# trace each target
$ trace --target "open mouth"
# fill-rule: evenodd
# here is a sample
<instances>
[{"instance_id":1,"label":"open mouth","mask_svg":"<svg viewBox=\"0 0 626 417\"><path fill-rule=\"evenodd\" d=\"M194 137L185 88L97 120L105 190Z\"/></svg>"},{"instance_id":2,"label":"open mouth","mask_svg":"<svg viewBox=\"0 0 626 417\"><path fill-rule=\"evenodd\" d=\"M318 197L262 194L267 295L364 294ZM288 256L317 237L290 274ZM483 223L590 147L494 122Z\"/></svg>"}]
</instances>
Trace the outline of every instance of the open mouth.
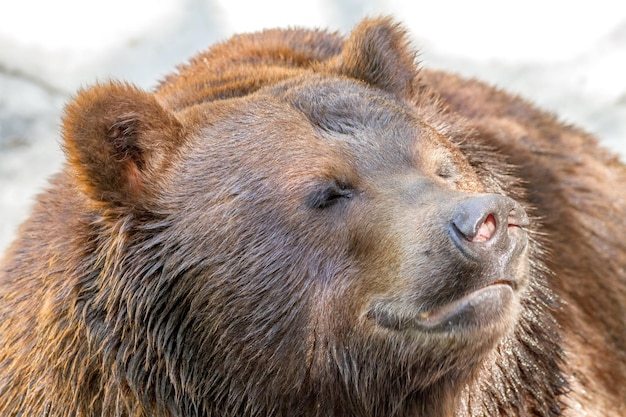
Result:
<instances>
[{"instance_id":1,"label":"open mouth","mask_svg":"<svg viewBox=\"0 0 626 417\"><path fill-rule=\"evenodd\" d=\"M448 332L456 329L460 330L495 325L510 317L514 310L516 286L513 282L501 280L467 294L460 298L427 311L416 312L404 306L400 307L395 306L391 303L376 303L368 313L368 318L372 319L380 326L395 330L402 330L411 329L434 332Z\"/></svg>"}]
</instances>

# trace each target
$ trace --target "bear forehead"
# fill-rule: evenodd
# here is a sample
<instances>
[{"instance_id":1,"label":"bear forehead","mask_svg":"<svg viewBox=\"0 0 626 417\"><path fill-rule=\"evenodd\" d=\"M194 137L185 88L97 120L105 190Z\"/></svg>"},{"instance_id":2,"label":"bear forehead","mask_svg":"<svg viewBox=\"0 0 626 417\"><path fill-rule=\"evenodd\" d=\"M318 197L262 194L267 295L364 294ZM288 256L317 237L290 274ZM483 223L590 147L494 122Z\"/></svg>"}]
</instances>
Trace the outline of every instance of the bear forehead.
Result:
<instances>
[{"instance_id":1,"label":"bear forehead","mask_svg":"<svg viewBox=\"0 0 626 417\"><path fill-rule=\"evenodd\" d=\"M392 95L354 80L340 77L308 75L290 80L261 90L243 99L235 99L221 118L203 122L202 136L208 136L212 153L222 147L226 153L243 161L255 160L251 165L263 167L280 158L284 163L300 161L314 167L317 161L326 161L334 156L365 170L421 166L422 162L449 151L446 138L415 116L414 110L407 104ZM208 103L208 114L225 103ZM232 152L233 147L244 152Z\"/></svg>"}]
</instances>

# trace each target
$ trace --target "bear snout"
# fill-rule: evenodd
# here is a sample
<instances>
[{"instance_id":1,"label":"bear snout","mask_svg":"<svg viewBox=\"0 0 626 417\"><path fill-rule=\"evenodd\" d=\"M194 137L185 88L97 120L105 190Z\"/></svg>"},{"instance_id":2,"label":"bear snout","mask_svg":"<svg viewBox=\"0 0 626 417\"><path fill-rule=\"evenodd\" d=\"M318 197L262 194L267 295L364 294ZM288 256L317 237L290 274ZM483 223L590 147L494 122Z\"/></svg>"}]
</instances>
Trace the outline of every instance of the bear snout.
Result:
<instances>
[{"instance_id":1,"label":"bear snout","mask_svg":"<svg viewBox=\"0 0 626 417\"><path fill-rule=\"evenodd\" d=\"M521 253L527 243L527 235L524 229L530 222L525 210L518 202L506 196L495 194L488 194L466 199L457 204L453 209L448 231L453 242L463 255L478 262L494 257L501 257L505 254L507 259L512 259Z\"/></svg>"}]
</instances>

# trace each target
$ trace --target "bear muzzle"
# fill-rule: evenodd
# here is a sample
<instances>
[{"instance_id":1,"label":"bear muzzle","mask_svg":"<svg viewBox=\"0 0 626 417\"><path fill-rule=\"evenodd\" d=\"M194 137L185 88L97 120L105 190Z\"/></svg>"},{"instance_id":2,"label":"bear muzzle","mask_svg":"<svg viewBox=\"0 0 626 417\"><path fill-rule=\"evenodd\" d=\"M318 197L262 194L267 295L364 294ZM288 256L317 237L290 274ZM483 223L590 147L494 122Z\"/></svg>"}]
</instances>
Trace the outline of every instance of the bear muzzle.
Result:
<instances>
[{"instance_id":1,"label":"bear muzzle","mask_svg":"<svg viewBox=\"0 0 626 417\"><path fill-rule=\"evenodd\" d=\"M511 198L495 194L482 194L451 201L447 211L448 224L443 225L450 241L440 253L447 253L448 263L455 273L451 275L434 276L428 279L422 278L416 293L429 294L429 298L407 299L403 297L393 299L382 297L371 304L367 316L379 326L394 330L415 330L438 333L443 332L474 331L481 329L503 333L517 315L521 294L527 286L528 276L528 235L526 229L530 224L529 218L522 206ZM441 294L433 287L425 287L441 285Z\"/></svg>"}]
</instances>

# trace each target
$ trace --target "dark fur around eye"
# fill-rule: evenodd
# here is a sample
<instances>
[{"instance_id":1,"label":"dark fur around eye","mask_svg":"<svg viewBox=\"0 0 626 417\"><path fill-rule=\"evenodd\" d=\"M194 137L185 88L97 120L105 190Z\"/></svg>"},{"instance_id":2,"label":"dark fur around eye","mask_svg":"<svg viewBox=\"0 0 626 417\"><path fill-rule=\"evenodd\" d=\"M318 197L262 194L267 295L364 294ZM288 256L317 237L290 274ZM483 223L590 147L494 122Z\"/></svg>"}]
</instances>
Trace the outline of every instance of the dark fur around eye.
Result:
<instances>
[{"instance_id":1,"label":"dark fur around eye","mask_svg":"<svg viewBox=\"0 0 626 417\"><path fill-rule=\"evenodd\" d=\"M332 182L322 187L321 187L310 195L308 203L311 208L318 209L324 209L330 207L343 201L352 198L354 194L354 190L347 184L340 182Z\"/></svg>"}]
</instances>

